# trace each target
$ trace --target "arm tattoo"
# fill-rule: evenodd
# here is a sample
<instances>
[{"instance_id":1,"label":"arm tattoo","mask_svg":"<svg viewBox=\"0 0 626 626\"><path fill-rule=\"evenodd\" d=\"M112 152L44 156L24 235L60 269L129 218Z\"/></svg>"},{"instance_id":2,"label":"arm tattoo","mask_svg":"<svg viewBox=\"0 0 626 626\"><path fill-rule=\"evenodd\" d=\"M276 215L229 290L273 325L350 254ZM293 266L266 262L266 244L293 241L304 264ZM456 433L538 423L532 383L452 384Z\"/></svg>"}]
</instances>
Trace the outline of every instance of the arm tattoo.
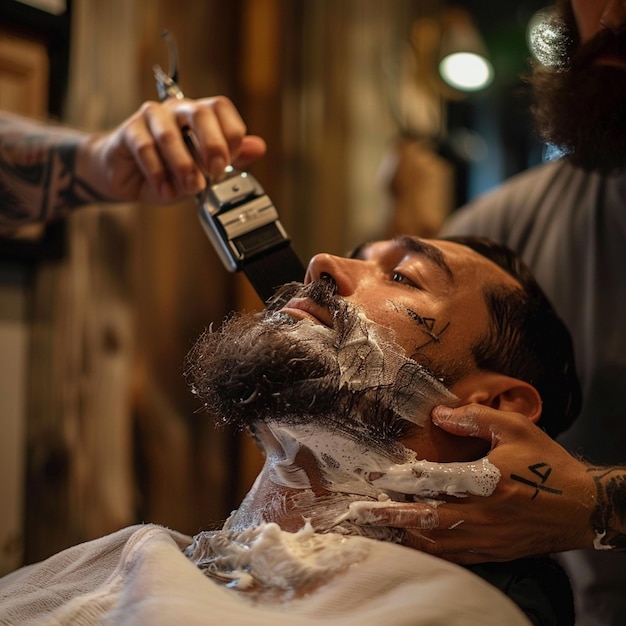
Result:
<instances>
[{"instance_id":1,"label":"arm tattoo","mask_svg":"<svg viewBox=\"0 0 626 626\"><path fill-rule=\"evenodd\" d=\"M611 549L622 550L626 549L626 468L614 467L593 467L588 470L592 475L597 489L597 502L591 517L592 528L597 535L593 546L597 549Z\"/></svg>"},{"instance_id":2,"label":"arm tattoo","mask_svg":"<svg viewBox=\"0 0 626 626\"><path fill-rule=\"evenodd\" d=\"M85 182L76 176L76 154L79 138L74 136L63 137L47 134L40 129L33 131L13 130L10 121L0 121L0 227L13 228L33 221L47 221L63 215L76 206L105 199Z\"/></svg>"}]
</instances>

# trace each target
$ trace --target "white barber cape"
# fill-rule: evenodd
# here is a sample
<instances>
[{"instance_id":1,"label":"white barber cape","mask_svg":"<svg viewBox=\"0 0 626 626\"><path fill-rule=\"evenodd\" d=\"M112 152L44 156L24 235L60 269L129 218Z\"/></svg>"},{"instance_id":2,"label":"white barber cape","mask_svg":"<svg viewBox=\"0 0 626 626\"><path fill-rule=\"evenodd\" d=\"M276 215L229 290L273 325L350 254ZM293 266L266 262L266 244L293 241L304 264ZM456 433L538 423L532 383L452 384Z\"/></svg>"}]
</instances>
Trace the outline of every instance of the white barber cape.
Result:
<instances>
[{"instance_id":1,"label":"white barber cape","mask_svg":"<svg viewBox=\"0 0 626 626\"><path fill-rule=\"evenodd\" d=\"M331 625L386 626L475 626L527 626L531 623L505 595L467 570L437 558L396 545L359 537L348 537L340 539L360 549L362 558L301 597L286 600L264 599L224 586L205 576L181 551L192 542L191 538L155 525L141 525L127 528L105 537L70 548L40 563L25 567L0 579L0 624L14 626L25 624L50 625L72 624L77 626L99 624L147 625L237 625L276 626L280 623L307 626Z\"/></svg>"}]
</instances>

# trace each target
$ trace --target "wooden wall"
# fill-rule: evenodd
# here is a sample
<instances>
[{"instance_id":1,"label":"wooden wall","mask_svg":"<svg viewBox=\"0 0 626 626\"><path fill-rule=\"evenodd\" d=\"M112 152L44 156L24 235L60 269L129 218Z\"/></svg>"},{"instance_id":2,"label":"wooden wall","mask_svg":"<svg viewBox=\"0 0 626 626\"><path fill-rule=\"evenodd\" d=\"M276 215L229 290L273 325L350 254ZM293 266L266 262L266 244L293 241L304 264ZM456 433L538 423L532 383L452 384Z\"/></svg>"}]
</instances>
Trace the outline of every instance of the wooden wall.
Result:
<instances>
[{"instance_id":1,"label":"wooden wall","mask_svg":"<svg viewBox=\"0 0 626 626\"><path fill-rule=\"evenodd\" d=\"M22 561L24 533L24 488L23 471L26 455L26 394L28 375L29 329L30 325L29 304L30 268L0 254L0 502L0 576L16 568ZM13 112L20 112L35 117L44 117L48 106L47 92L49 69L49 61L45 45L36 39L15 34L4 24L0 24L0 108ZM40 236L40 229L29 230L28 237Z\"/></svg>"},{"instance_id":2,"label":"wooden wall","mask_svg":"<svg viewBox=\"0 0 626 626\"><path fill-rule=\"evenodd\" d=\"M206 324L219 321L234 305L236 288L215 257L197 221L195 206L192 201L169 207L95 206L74 214L66 223L67 247L63 260L40 264L35 291L33 354L46 357L33 359L29 422L26 547L26 561L34 561L73 543L101 535L140 520L161 523L191 533L222 520L233 505L237 472L236 449L229 432L214 431L207 416L196 414L197 405L183 382L182 369L184 355ZM132 113L143 100L156 98L152 69L154 63L168 64L160 32L166 27L174 34L180 48L181 82L190 97L227 90L238 57L227 54L233 43L224 40L223 2L156 2L140 0L74 1L72 59L65 122L87 129L110 128Z\"/></svg>"},{"instance_id":3,"label":"wooden wall","mask_svg":"<svg viewBox=\"0 0 626 626\"><path fill-rule=\"evenodd\" d=\"M39 263L33 292L28 427L25 541L27 562L38 560L73 543L99 536L138 521L158 522L191 534L221 522L250 486L261 458L245 437L213 428L210 417L196 412L197 404L182 380L183 357L205 325L219 322L231 308L257 309L261 304L242 279L225 273L198 224L193 200L169 207L95 206L76 213L65 223L66 252L62 259ZM252 168L276 204L303 260L321 249L339 254L365 237L375 236L383 223L376 172L378 156L397 132L384 95L379 60L390 44L406 36L414 6L409 0L332 0L73 0L73 29L66 122L89 129L112 128L146 100L155 98L152 64L168 65L160 33L165 27L175 36L180 52L180 84L189 97L224 94L236 101L252 132L265 136L269 155Z\"/></svg>"}]
</instances>

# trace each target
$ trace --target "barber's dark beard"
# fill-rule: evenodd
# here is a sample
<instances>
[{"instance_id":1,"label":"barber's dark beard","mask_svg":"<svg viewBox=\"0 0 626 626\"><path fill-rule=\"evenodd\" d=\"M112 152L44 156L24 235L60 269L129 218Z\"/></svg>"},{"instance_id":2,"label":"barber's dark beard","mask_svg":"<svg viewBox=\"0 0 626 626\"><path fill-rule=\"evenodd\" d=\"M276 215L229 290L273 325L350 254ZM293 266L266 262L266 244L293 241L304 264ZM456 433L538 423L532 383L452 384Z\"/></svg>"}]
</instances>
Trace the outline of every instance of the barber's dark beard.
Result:
<instances>
[{"instance_id":1,"label":"barber's dark beard","mask_svg":"<svg viewBox=\"0 0 626 626\"><path fill-rule=\"evenodd\" d=\"M626 166L626 69L617 67L592 64L601 55L610 55L626 61L626 29L619 32L603 31L584 45L579 45L568 60L554 68L536 68L531 79L535 94L535 105L533 110L538 130L542 139L559 147L569 154L573 163L585 169L601 171L607 173ZM563 40L560 44L566 55L568 47Z\"/></svg>"},{"instance_id":2,"label":"barber's dark beard","mask_svg":"<svg viewBox=\"0 0 626 626\"><path fill-rule=\"evenodd\" d=\"M428 370L403 356L390 338L376 335L380 327L372 326L341 298L335 296L335 285L330 281L320 281L306 286L291 284L284 287L265 312L258 314L233 314L218 331L207 331L199 339L187 357L186 375L194 393L202 400L209 413L232 425L245 428L261 421L278 421L288 424L309 423L313 420L321 426L361 440L365 434L371 443L387 444L402 439L410 427L410 422L401 418L420 410L429 412L435 402L449 401L453 398ZM295 321L287 315L276 313L293 297L307 297L332 312L333 329L304 320Z\"/></svg>"}]
</instances>

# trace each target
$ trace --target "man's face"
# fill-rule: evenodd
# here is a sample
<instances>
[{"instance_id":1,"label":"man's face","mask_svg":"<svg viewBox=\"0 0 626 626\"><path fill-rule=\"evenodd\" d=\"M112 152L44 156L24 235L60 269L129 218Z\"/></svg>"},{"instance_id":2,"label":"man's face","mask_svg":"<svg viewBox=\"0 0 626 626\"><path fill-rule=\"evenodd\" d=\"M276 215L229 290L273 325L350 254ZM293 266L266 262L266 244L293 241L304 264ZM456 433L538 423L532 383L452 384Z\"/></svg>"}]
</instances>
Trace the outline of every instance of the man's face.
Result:
<instances>
[{"instance_id":1,"label":"man's face","mask_svg":"<svg viewBox=\"0 0 626 626\"><path fill-rule=\"evenodd\" d=\"M430 411L435 404L454 402L458 384L470 388L473 374L479 377L471 347L489 331L489 317L483 291L497 287L520 288L518 283L495 264L461 244L404 237L396 240L373 243L361 248L356 258L341 258L326 254L317 255L310 263L304 284L286 284L263 314L236 314L216 332L206 332L189 355L187 375L193 389L212 414L231 424L253 427L265 421L282 427L311 425L326 432L342 433L345 437L380 450L397 451L397 443L415 435L429 422Z\"/></svg>"},{"instance_id":2,"label":"man's face","mask_svg":"<svg viewBox=\"0 0 626 626\"><path fill-rule=\"evenodd\" d=\"M371 320L392 330L406 356L431 369L447 383L457 380L476 367L471 349L478 339L488 332L489 316L484 297L484 289L498 285L520 288L518 282L489 260L465 246L452 242L405 237L394 240L377 242L361 247L352 259L323 254L316 255L310 262L305 281L309 283L329 275L337 285L337 295L359 308ZM296 298L284 306L283 311L296 319L310 318L319 323L328 321L328 314L305 299Z\"/></svg>"}]
</instances>

